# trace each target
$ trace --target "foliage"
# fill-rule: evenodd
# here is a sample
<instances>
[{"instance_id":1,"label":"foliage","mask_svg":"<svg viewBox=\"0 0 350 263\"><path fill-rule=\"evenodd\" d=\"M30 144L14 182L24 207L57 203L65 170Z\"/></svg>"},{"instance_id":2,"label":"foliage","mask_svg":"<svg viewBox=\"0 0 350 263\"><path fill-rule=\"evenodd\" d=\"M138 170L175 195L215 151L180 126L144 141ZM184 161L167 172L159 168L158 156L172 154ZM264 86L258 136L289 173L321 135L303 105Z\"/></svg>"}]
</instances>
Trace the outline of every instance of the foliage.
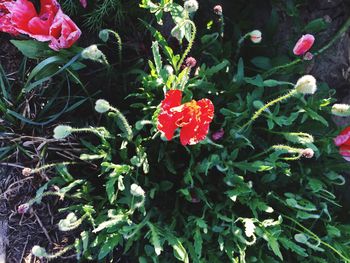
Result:
<instances>
[{"instance_id":1,"label":"foliage","mask_svg":"<svg viewBox=\"0 0 350 263\"><path fill-rule=\"evenodd\" d=\"M54 167L57 175L39 189L35 198L27 203L31 206L41 202L45 196L54 195L72 200L72 205L61 209L68 216L58 224L62 231L80 230L76 240L68 249L75 248L78 259L105 262L121 259L130 262L300 262L350 262L349 240L350 226L337 194L338 187L346 183L342 173L347 166L337 153L332 139L338 134L330 115L335 93L326 83L317 82L317 92L312 95L301 94L294 86L298 79L303 74L309 62L271 49L274 44L274 25L278 24L278 15L274 6L267 29L263 31L262 47L249 41L249 32L256 28L239 28L240 22L226 21L224 16L214 16L207 24L207 28L197 28L193 13L189 13L183 6L170 0L155 1L141 0L140 7L154 14L156 23L142 22L152 37L148 65L134 66L124 75L118 75L122 83L130 75L137 74L138 89L132 88L126 99L132 102L126 111L114 107L124 106L123 99L106 101L98 100L95 109L102 115L81 127L81 122L58 126L55 130L55 139L66 140L77 139L84 148L78 160L70 164L59 162L31 170L32 174ZM119 44L113 47L114 54L106 57L101 51L108 43L84 49L76 48L55 53L35 41L11 41L26 57L41 60L23 79L23 92L32 92L49 81L55 80L54 84L74 82L84 90L79 73L90 63L100 62L105 78L121 69L111 63L114 58L119 66L122 61L120 35L108 29L99 34L103 42L107 42L109 32L117 38ZM167 141L157 129L157 119L165 92L171 89L183 90L185 103L193 99L210 98L215 106L215 117L206 139L195 145L183 147L178 141L178 133L172 141ZM4 99L0 99L0 109L7 120L15 125L19 120L31 126L35 123L12 110L13 105L19 113L20 103L7 103L11 93L9 81L0 69L0 82ZM53 122L64 113L72 111L91 98L77 95L75 103L68 104L59 116L46 114L42 121ZM323 31L327 26L323 20L313 20L302 28L313 33ZM234 37L225 37L224 23L232 23L237 33ZM168 15L172 20L172 27L167 37L161 32ZM299 9L286 3L282 8L287 15L297 15ZM183 63L190 53L198 62L197 67L188 67ZM317 57L333 43L334 39L313 53ZM44 250L34 247L49 259L63 254L50 255ZM50 94L53 104L57 103L58 95ZM225 132L217 138L213 135L218 131ZM176 39L179 46L172 44L171 36ZM110 2L101 1L101 8ZM102 23L102 18L97 16L97 22Z\"/></svg>"}]
</instances>

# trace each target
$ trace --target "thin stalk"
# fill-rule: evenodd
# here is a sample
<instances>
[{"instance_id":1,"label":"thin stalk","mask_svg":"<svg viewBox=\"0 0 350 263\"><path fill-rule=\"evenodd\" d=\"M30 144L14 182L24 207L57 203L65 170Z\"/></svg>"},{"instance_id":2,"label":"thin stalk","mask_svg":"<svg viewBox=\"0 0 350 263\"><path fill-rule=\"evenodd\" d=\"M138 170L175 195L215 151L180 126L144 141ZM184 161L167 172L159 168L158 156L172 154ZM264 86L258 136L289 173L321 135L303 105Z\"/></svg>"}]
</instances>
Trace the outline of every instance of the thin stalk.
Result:
<instances>
[{"instance_id":1,"label":"thin stalk","mask_svg":"<svg viewBox=\"0 0 350 263\"><path fill-rule=\"evenodd\" d=\"M180 60L177 65L176 70L178 73L180 69L182 64L192 48L192 47L194 43L197 31L196 27L193 21L189 20L186 20L185 23L187 23L191 24L192 28L192 33L191 38L186 49L183 54Z\"/></svg>"}]
</instances>

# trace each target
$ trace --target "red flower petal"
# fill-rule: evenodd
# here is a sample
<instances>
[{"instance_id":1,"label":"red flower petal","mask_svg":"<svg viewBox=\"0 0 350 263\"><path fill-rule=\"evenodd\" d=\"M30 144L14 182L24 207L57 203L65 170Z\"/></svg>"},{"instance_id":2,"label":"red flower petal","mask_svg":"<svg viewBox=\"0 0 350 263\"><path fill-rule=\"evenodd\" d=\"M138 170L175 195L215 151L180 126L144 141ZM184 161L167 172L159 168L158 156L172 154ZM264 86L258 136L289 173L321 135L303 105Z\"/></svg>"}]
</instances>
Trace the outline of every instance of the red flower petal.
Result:
<instances>
[{"instance_id":1,"label":"red flower petal","mask_svg":"<svg viewBox=\"0 0 350 263\"><path fill-rule=\"evenodd\" d=\"M180 90L171 90L166 93L165 98L162 102L161 105L161 111L158 116L158 122L157 126L158 130L162 132L167 139L167 140L171 140L173 136L175 131L178 127L176 124L179 119L180 117L181 119L181 112L177 111L171 111L171 109L180 105L181 105L182 93Z\"/></svg>"},{"instance_id":2,"label":"red flower petal","mask_svg":"<svg viewBox=\"0 0 350 263\"><path fill-rule=\"evenodd\" d=\"M308 50L312 47L315 40L314 36L310 34L306 34L301 37L296 44L293 50L293 53L298 56L301 55L305 54Z\"/></svg>"},{"instance_id":3,"label":"red flower petal","mask_svg":"<svg viewBox=\"0 0 350 263\"><path fill-rule=\"evenodd\" d=\"M335 138L334 137L334 142L336 146L347 145L349 145L350 147L350 126L341 131L339 135Z\"/></svg>"},{"instance_id":4,"label":"red flower petal","mask_svg":"<svg viewBox=\"0 0 350 263\"><path fill-rule=\"evenodd\" d=\"M339 150L340 154L344 157L350 157L350 146L348 145L344 145L340 146Z\"/></svg>"}]
</instances>

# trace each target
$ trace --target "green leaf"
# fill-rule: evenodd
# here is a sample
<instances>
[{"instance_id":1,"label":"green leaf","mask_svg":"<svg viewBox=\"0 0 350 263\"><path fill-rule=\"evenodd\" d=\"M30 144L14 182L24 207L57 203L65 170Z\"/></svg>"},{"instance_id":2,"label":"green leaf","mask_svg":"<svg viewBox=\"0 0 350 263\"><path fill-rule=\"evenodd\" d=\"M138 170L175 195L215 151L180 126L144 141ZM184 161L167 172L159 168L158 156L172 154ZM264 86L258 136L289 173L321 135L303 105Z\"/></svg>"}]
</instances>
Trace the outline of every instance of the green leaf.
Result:
<instances>
[{"instance_id":1,"label":"green leaf","mask_svg":"<svg viewBox=\"0 0 350 263\"><path fill-rule=\"evenodd\" d=\"M118 244L121 240L122 239L120 235L118 234L111 234L106 240L100 250L98 256L98 260L100 260L107 256Z\"/></svg>"},{"instance_id":2,"label":"green leaf","mask_svg":"<svg viewBox=\"0 0 350 263\"><path fill-rule=\"evenodd\" d=\"M276 256L278 256L283 262L283 257L280 250L280 247L276 238L270 235L269 235L267 240L269 245Z\"/></svg>"},{"instance_id":3,"label":"green leaf","mask_svg":"<svg viewBox=\"0 0 350 263\"><path fill-rule=\"evenodd\" d=\"M154 247L155 252L157 256L159 256L163 250L163 249L160 243L159 233L157 229L154 225L149 222L147 222L147 226L148 225L151 232L151 242Z\"/></svg>"},{"instance_id":4,"label":"green leaf","mask_svg":"<svg viewBox=\"0 0 350 263\"><path fill-rule=\"evenodd\" d=\"M270 58L266 57L259 56L254 58L250 62L258 68L262 69L267 70L271 68L272 68L272 64Z\"/></svg>"},{"instance_id":5,"label":"green leaf","mask_svg":"<svg viewBox=\"0 0 350 263\"><path fill-rule=\"evenodd\" d=\"M316 33L324 30L328 28L329 24L324 18L318 18L316 19L315 19L310 22L304 27L303 31L307 33Z\"/></svg>"},{"instance_id":6,"label":"green leaf","mask_svg":"<svg viewBox=\"0 0 350 263\"><path fill-rule=\"evenodd\" d=\"M280 81L279 81L271 79L269 79L264 81L263 80L263 85L267 87L283 86L284 85L295 85L291 83L290 82Z\"/></svg>"},{"instance_id":7,"label":"green leaf","mask_svg":"<svg viewBox=\"0 0 350 263\"><path fill-rule=\"evenodd\" d=\"M202 256L202 253L203 241L201 233L199 228L196 228L196 230L194 236L194 246L196 254L199 260Z\"/></svg>"},{"instance_id":8,"label":"green leaf","mask_svg":"<svg viewBox=\"0 0 350 263\"><path fill-rule=\"evenodd\" d=\"M284 248L288 250L288 249L304 257L306 257L309 255L306 252L306 250L292 241L288 239L283 237L279 237L279 240L281 244L282 244Z\"/></svg>"},{"instance_id":9,"label":"green leaf","mask_svg":"<svg viewBox=\"0 0 350 263\"><path fill-rule=\"evenodd\" d=\"M47 42L42 42L31 40L10 40L11 43L25 56L32 59L37 59L46 57L54 53L48 46Z\"/></svg>"}]
</instances>

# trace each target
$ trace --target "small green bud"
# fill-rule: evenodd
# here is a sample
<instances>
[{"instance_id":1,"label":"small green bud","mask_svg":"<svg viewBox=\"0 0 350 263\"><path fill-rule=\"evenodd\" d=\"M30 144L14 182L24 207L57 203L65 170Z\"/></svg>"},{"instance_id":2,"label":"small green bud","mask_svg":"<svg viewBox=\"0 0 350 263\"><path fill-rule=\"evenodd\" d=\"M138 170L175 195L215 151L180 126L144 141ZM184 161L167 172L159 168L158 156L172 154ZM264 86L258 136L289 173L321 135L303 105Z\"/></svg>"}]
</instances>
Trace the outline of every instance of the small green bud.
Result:
<instances>
[{"instance_id":1,"label":"small green bud","mask_svg":"<svg viewBox=\"0 0 350 263\"><path fill-rule=\"evenodd\" d=\"M99 32L99 37L103 42L107 42L109 38L109 33L107 29L104 29Z\"/></svg>"},{"instance_id":2,"label":"small green bud","mask_svg":"<svg viewBox=\"0 0 350 263\"><path fill-rule=\"evenodd\" d=\"M41 258L45 257L47 256L47 252L46 252L45 248L43 248L39 246L36 245L32 248L31 253L35 256Z\"/></svg>"},{"instance_id":3,"label":"small green bud","mask_svg":"<svg viewBox=\"0 0 350 263\"><path fill-rule=\"evenodd\" d=\"M52 136L56 139L63 139L69 136L71 133L73 129L71 126L65 125L61 125L57 126L54 130L54 136Z\"/></svg>"},{"instance_id":4,"label":"small green bud","mask_svg":"<svg viewBox=\"0 0 350 263\"><path fill-rule=\"evenodd\" d=\"M304 75L304 76L300 78L297 82L295 86L296 91L303 94L313 94L315 93L317 89L316 80L312 75Z\"/></svg>"},{"instance_id":5,"label":"small green bud","mask_svg":"<svg viewBox=\"0 0 350 263\"><path fill-rule=\"evenodd\" d=\"M99 99L98 101L97 99L95 106L95 110L99 113L104 113L110 110L110 106L109 102L103 99Z\"/></svg>"}]
</instances>

